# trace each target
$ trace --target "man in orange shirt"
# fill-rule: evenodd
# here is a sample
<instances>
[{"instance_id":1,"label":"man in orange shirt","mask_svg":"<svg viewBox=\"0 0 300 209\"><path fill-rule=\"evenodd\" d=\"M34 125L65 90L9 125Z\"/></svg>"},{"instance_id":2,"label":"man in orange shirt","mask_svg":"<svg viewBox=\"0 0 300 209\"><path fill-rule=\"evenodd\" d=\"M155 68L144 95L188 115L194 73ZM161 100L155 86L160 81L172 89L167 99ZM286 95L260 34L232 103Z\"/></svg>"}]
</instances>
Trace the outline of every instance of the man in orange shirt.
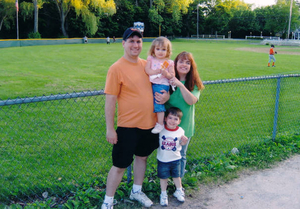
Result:
<instances>
[{"instance_id":1,"label":"man in orange shirt","mask_svg":"<svg viewBox=\"0 0 300 209\"><path fill-rule=\"evenodd\" d=\"M129 28L124 32L122 44L124 49L124 55L109 68L107 75L105 90L106 96L105 110L106 122L106 127L107 131L106 136L108 142L113 145L112 157L113 165L110 170L107 178L106 193L102 209L109 209L113 208L113 200L115 192L121 181L125 170L133 161L133 156L135 156L134 165L134 184L130 195L130 199L139 201L145 207L150 207L153 203L142 191L142 185L146 169L147 159L152 152L158 148L159 144L159 139L158 134L152 134L151 131L156 123L156 116L153 110L153 101L152 88L148 76L145 71L146 60L139 58L142 48L142 35L139 30L133 28ZM117 129L114 128L114 120L116 104L118 101L118 112Z\"/></svg>"},{"instance_id":2,"label":"man in orange shirt","mask_svg":"<svg viewBox=\"0 0 300 209\"><path fill-rule=\"evenodd\" d=\"M275 67L275 62L276 60L274 54L278 54L276 53L278 52L274 51L275 46L272 44L270 49L269 52L269 58L268 67L270 67L270 63L272 59L273 60L272 67Z\"/></svg>"}]
</instances>

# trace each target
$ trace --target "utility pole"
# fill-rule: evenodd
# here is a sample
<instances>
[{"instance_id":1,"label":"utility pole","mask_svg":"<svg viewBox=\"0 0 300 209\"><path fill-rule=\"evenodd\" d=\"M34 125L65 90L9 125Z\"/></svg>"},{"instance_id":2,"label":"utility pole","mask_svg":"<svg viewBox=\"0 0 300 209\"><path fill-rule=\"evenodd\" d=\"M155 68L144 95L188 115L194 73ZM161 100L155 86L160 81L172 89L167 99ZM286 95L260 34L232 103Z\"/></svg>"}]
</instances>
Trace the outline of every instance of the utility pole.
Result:
<instances>
[{"instance_id":1,"label":"utility pole","mask_svg":"<svg viewBox=\"0 0 300 209\"><path fill-rule=\"evenodd\" d=\"M287 37L289 40L290 28L291 22L292 10L293 0L291 0L290 5L290 12L289 19L288 32L287 36L289 37Z\"/></svg>"},{"instance_id":2,"label":"utility pole","mask_svg":"<svg viewBox=\"0 0 300 209\"><path fill-rule=\"evenodd\" d=\"M15 4L16 10L16 21L17 29L16 27L17 33L17 39L19 39L19 30L18 15L19 7L18 0L16 0Z\"/></svg>"},{"instance_id":3,"label":"utility pole","mask_svg":"<svg viewBox=\"0 0 300 209\"><path fill-rule=\"evenodd\" d=\"M197 7L197 39L199 39L199 7L202 5L198 4Z\"/></svg>"}]
</instances>

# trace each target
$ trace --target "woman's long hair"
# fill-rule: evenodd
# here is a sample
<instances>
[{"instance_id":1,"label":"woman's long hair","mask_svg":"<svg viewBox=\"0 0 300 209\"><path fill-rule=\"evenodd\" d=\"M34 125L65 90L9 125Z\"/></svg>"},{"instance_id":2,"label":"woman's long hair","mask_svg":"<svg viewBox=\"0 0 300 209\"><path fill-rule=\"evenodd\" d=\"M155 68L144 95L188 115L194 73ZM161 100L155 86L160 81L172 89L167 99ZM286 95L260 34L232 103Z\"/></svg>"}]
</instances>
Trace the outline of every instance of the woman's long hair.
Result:
<instances>
[{"instance_id":1,"label":"woman's long hair","mask_svg":"<svg viewBox=\"0 0 300 209\"><path fill-rule=\"evenodd\" d=\"M174 65L176 78L180 80L179 75L177 69L177 61L178 63L179 59L184 60L189 60L191 64L191 66L190 70L186 76L185 86L189 91L193 91L195 85L197 86L199 90L203 90L205 88L197 70L197 66L192 54L188 52L184 51L177 55L177 56L174 61Z\"/></svg>"}]
</instances>

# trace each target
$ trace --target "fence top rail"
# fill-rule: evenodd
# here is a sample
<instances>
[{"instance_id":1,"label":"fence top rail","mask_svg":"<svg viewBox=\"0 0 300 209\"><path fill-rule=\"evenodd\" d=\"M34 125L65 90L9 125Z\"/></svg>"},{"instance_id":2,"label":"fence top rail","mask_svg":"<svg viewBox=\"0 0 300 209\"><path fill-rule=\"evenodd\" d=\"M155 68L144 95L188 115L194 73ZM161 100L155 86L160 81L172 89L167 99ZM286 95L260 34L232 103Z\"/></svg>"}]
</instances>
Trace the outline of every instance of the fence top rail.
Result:
<instances>
[{"instance_id":1,"label":"fence top rail","mask_svg":"<svg viewBox=\"0 0 300 209\"><path fill-rule=\"evenodd\" d=\"M73 98L86 97L91 96L104 95L104 90L98 90L100 91L94 90L96 91L77 92L62 94L53 95L47 96L42 96L36 97L38 96L28 98L24 98L10 99L3 101L0 100L0 106L4 106L20 104L30 103L47 101L56 100L68 99Z\"/></svg>"},{"instance_id":2,"label":"fence top rail","mask_svg":"<svg viewBox=\"0 0 300 209\"><path fill-rule=\"evenodd\" d=\"M210 84L214 84L229 83L238 82L251 81L258 80L275 79L289 77L300 77L300 74L288 74L286 75L279 75L267 76L253 77L241 78L231 79L217 80L207 81L203 81L203 84L207 85Z\"/></svg>"},{"instance_id":3,"label":"fence top rail","mask_svg":"<svg viewBox=\"0 0 300 209\"><path fill-rule=\"evenodd\" d=\"M8 99L4 101L0 100L0 107L2 106L6 106L20 104L39 102L43 102L48 101L75 98L92 96L105 95L104 90L98 90L100 91L94 90L96 91L90 91L75 93L77 92L63 94L59 94L55 95L34 97L26 98ZM231 83L236 82L240 82L258 80L275 79L287 77L300 77L300 74L289 74L285 75L278 75L270 76L252 77L245 78L227 79L221 80L203 81L204 85L212 84Z\"/></svg>"}]
</instances>

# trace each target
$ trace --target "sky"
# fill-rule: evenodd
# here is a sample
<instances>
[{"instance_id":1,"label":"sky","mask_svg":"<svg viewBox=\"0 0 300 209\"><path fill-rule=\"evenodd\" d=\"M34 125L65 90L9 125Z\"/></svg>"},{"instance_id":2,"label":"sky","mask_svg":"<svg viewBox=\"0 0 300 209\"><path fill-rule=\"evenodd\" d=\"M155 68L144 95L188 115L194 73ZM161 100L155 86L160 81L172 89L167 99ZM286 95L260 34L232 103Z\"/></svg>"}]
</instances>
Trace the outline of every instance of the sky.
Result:
<instances>
[{"instance_id":1,"label":"sky","mask_svg":"<svg viewBox=\"0 0 300 209\"><path fill-rule=\"evenodd\" d=\"M245 3L255 4L256 7L271 5L275 4L275 0L244 0Z\"/></svg>"}]
</instances>

